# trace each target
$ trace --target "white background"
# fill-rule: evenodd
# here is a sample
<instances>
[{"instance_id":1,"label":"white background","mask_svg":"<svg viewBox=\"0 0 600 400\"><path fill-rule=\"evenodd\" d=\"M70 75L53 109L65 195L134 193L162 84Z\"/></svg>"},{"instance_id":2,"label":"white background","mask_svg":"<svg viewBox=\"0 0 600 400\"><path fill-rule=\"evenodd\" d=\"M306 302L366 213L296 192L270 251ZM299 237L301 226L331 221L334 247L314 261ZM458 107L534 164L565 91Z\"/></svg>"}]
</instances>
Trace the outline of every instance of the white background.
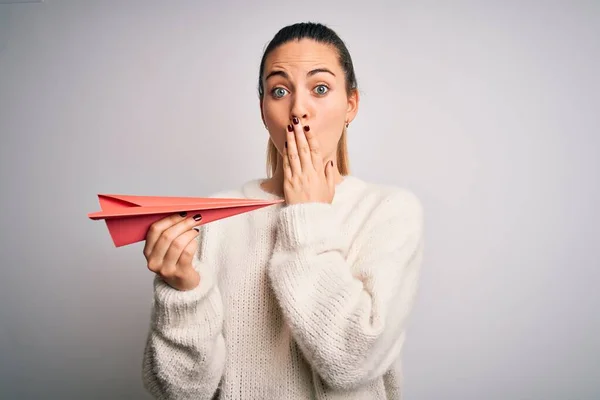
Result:
<instances>
[{"instance_id":1,"label":"white background","mask_svg":"<svg viewBox=\"0 0 600 400\"><path fill-rule=\"evenodd\" d=\"M141 386L141 359L149 322L152 274L146 269L141 243L115 250L104 223L88 220L87 213L99 210L96 193L202 196L264 176L267 133L260 120L256 87L261 52L278 29L290 23L309 20L327 23L345 40L353 57L362 97L358 116L349 131L352 174L367 180L410 187L421 199L426 209L427 245L420 290L404 352L406 399L430 400L449 399L600 399L599 234L600 5L599 1L359 2L262 2L261 6L242 2L144 1L47 1L37 4L0 5L0 224L0 397L8 399L148 399Z\"/></svg>"}]
</instances>

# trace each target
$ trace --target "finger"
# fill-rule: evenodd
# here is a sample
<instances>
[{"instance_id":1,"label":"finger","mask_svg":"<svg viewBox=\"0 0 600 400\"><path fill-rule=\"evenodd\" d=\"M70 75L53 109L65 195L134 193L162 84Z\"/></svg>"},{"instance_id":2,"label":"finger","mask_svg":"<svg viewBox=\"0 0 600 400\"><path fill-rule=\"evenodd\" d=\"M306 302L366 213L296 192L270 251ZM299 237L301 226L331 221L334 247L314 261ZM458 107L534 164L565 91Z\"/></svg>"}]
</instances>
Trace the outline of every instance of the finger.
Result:
<instances>
[{"instance_id":1,"label":"finger","mask_svg":"<svg viewBox=\"0 0 600 400\"><path fill-rule=\"evenodd\" d=\"M284 178L285 179L289 181L292 177L292 172L288 156L287 146L288 147L287 141L286 141L283 152L282 157L283 162Z\"/></svg>"},{"instance_id":2,"label":"finger","mask_svg":"<svg viewBox=\"0 0 600 400\"><path fill-rule=\"evenodd\" d=\"M315 168L324 164L323 161L320 145L316 136L313 131L310 130L310 126L306 125L303 129L304 129L304 134L306 138L310 151L312 162L312 164Z\"/></svg>"},{"instance_id":3,"label":"finger","mask_svg":"<svg viewBox=\"0 0 600 400\"><path fill-rule=\"evenodd\" d=\"M297 151L299 156L301 167L303 171L313 170L315 169L311 159L310 148L307 141L303 128L302 124L298 118L294 117L293 119L296 142Z\"/></svg>"},{"instance_id":4,"label":"finger","mask_svg":"<svg viewBox=\"0 0 600 400\"><path fill-rule=\"evenodd\" d=\"M156 243L163 231L171 227L181 221L184 220L187 214L185 212L181 212L183 213L170 215L159 220L155 222L150 226L146 235L145 245L143 252L146 258L148 259L153 250Z\"/></svg>"},{"instance_id":5,"label":"finger","mask_svg":"<svg viewBox=\"0 0 600 400\"><path fill-rule=\"evenodd\" d=\"M288 145L287 152L288 150L288 157L291 169L292 175L300 175L302 172L302 167L299 158L296 141L293 125L288 125L287 134L286 136Z\"/></svg>"},{"instance_id":6,"label":"finger","mask_svg":"<svg viewBox=\"0 0 600 400\"><path fill-rule=\"evenodd\" d=\"M197 250L199 245L198 237L199 233L191 238L186 246L182 252L178 260L177 259L177 264L179 268L193 265L193 260L196 255Z\"/></svg>"},{"instance_id":7,"label":"finger","mask_svg":"<svg viewBox=\"0 0 600 400\"><path fill-rule=\"evenodd\" d=\"M180 267L186 264L179 264L178 261L181 257L187 257L189 255L183 256L184 251L187 249L189 244L197 238L199 233L195 230L191 229L180 234L171 244L166 253L164 258L163 265L168 266L175 266ZM189 259L191 260L191 256Z\"/></svg>"},{"instance_id":8,"label":"finger","mask_svg":"<svg viewBox=\"0 0 600 400\"><path fill-rule=\"evenodd\" d=\"M184 232L190 230L195 226L201 224L201 213L195 212L190 216L186 217L185 219L163 231L159 238L158 238L150 256L153 264L163 265L166 254L173 241Z\"/></svg>"}]
</instances>

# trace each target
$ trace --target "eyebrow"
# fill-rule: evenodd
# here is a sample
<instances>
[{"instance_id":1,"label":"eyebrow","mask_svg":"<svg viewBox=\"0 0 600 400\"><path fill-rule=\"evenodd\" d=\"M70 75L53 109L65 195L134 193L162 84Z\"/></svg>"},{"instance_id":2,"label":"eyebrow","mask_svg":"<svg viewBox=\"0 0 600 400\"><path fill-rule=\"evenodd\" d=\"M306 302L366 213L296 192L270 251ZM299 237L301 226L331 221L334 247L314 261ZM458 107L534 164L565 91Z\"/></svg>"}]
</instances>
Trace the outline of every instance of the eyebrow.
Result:
<instances>
[{"instance_id":1,"label":"eyebrow","mask_svg":"<svg viewBox=\"0 0 600 400\"><path fill-rule=\"evenodd\" d=\"M307 73L307 77L310 77L318 73L328 73L334 76L335 78L335 74L333 72L326 68L318 68L312 70ZM281 76L286 79L290 79L289 78L288 74L284 71L278 70L270 72L267 76L266 75L265 81L269 79L270 77L275 76Z\"/></svg>"}]
</instances>

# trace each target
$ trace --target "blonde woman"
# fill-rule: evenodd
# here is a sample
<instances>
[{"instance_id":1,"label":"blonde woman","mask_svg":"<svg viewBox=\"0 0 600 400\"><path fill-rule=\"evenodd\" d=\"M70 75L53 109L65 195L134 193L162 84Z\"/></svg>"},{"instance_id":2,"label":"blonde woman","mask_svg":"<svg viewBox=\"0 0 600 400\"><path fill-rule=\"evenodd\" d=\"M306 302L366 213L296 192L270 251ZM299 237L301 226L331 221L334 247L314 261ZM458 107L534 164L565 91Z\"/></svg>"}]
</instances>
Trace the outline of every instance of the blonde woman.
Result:
<instances>
[{"instance_id":1,"label":"blonde woman","mask_svg":"<svg viewBox=\"0 0 600 400\"><path fill-rule=\"evenodd\" d=\"M346 140L347 128L357 114L360 99L350 53L336 33L320 23L299 23L281 29L266 48L260 65L259 86L260 108L269 137L267 178L249 181L239 189L215 194L219 197L286 199L283 203L200 226L202 215L173 215L155 223L147 235L144 252L149 270L155 273L152 319L144 357L143 378L146 389L158 399L240 399L249 400L362 399L400 399L402 389L401 356L409 313L415 296L423 251L423 210L417 197L407 189L369 183L349 174Z\"/></svg>"}]
</instances>

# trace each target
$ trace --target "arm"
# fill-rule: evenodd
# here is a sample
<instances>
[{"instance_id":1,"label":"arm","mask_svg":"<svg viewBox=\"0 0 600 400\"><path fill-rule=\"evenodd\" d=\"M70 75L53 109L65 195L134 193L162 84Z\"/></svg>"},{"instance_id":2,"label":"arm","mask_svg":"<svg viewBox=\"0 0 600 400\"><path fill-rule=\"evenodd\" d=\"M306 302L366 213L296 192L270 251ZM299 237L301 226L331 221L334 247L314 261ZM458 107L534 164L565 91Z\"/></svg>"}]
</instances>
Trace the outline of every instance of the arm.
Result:
<instances>
[{"instance_id":1,"label":"arm","mask_svg":"<svg viewBox=\"0 0 600 400\"><path fill-rule=\"evenodd\" d=\"M154 294L150 330L144 354L143 369L143 385L156 399L212 399L222 376L226 355L224 338L222 334L223 308L220 291L216 283L216 273L196 256L193 263L201 278L200 284L195 289L188 291L179 291L167 285L160 277L156 276L154 282Z\"/></svg>"},{"instance_id":2,"label":"arm","mask_svg":"<svg viewBox=\"0 0 600 400\"><path fill-rule=\"evenodd\" d=\"M413 194L402 192L384 200L365 222L355 242L358 247L355 264L349 265L344 255L349 243L343 243L339 224L329 203L305 203L285 207L280 215L278 237L269 272L273 287L287 322L290 326L295 339L308 361L325 382L332 388L345 389L356 387L384 374L400 355L405 335L406 323L415 296L422 255L423 215L421 205Z\"/></svg>"}]
</instances>

